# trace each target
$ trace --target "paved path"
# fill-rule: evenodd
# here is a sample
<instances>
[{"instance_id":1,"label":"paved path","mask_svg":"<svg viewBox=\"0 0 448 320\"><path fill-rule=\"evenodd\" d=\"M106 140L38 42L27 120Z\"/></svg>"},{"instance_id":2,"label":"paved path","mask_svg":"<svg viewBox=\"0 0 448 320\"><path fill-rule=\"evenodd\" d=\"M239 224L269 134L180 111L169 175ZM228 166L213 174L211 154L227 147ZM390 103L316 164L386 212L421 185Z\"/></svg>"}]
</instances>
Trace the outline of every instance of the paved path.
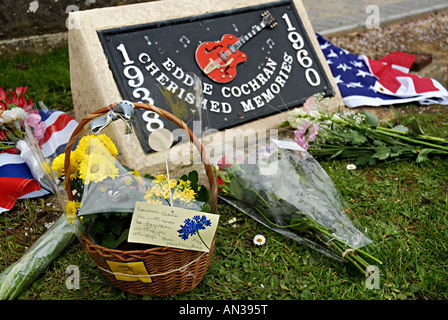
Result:
<instances>
[{"instance_id":1,"label":"paved path","mask_svg":"<svg viewBox=\"0 0 448 320\"><path fill-rule=\"evenodd\" d=\"M366 13L367 6L374 5L379 7L380 23L386 23L419 15L433 11L443 9L448 9L448 0L302 0L315 30L323 35L335 34L341 32L345 32L362 27L365 27L367 18L372 14L371 10Z\"/></svg>"}]
</instances>

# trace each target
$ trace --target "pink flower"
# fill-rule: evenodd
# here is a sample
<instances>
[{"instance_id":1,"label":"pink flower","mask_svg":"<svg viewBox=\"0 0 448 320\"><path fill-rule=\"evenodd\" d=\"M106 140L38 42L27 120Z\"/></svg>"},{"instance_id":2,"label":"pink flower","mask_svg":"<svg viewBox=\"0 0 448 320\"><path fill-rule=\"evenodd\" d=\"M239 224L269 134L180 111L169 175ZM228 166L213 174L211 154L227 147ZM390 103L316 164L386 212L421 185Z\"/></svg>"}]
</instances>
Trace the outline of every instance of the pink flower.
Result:
<instances>
[{"instance_id":1,"label":"pink flower","mask_svg":"<svg viewBox=\"0 0 448 320\"><path fill-rule=\"evenodd\" d=\"M309 149L308 148L308 145L306 141L305 137L301 137L295 136L294 141L301 147L305 150Z\"/></svg>"},{"instance_id":2,"label":"pink flower","mask_svg":"<svg viewBox=\"0 0 448 320\"><path fill-rule=\"evenodd\" d=\"M307 131L310 125L310 118L309 120L308 118L304 120L298 131L299 131L299 133L300 137L304 137L306 133L306 129Z\"/></svg>"},{"instance_id":3,"label":"pink flower","mask_svg":"<svg viewBox=\"0 0 448 320\"><path fill-rule=\"evenodd\" d=\"M27 121L28 125L32 128L33 128L33 134L36 139L38 142L44 138L44 134L46 126L44 122L41 121L41 116L37 113L30 113L28 116Z\"/></svg>"},{"instance_id":4,"label":"pink flower","mask_svg":"<svg viewBox=\"0 0 448 320\"><path fill-rule=\"evenodd\" d=\"M27 119L27 122L30 127L35 128L41 121L41 116L39 114L33 113L31 115L30 113Z\"/></svg>"},{"instance_id":5,"label":"pink flower","mask_svg":"<svg viewBox=\"0 0 448 320\"><path fill-rule=\"evenodd\" d=\"M45 123L41 122L37 125L38 126L34 128L33 133L34 136L39 143L43 138L44 138L46 126Z\"/></svg>"},{"instance_id":6,"label":"pink flower","mask_svg":"<svg viewBox=\"0 0 448 320\"><path fill-rule=\"evenodd\" d=\"M313 106L316 102L316 100L314 96L312 96L308 98L303 105L303 110L305 113L309 113L312 110Z\"/></svg>"},{"instance_id":7,"label":"pink flower","mask_svg":"<svg viewBox=\"0 0 448 320\"><path fill-rule=\"evenodd\" d=\"M310 130L310 133L308 137L308 142L310 142L314 140L318 134L319 126L317 124L313 124Z\"/></svg>"}]
</instances>

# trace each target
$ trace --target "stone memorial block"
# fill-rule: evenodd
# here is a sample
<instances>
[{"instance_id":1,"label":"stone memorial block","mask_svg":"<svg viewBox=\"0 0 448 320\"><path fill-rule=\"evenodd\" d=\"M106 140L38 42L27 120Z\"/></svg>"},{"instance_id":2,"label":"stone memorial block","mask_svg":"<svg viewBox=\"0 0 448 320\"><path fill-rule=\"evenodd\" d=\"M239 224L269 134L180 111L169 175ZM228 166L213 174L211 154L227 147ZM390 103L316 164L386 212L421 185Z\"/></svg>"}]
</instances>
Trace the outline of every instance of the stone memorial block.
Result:
<instances>
[{"instance_id":1,"label":"stone memorial block","mask_svg":"<svg viewBox=\"0 0 448 320\"><path fill-rule=\"evenodd\" d=\"M75 12L71 14L78 27L69 30L69 45L71 82L75 115L78 120L96 109L123 100L150 103L179 117L202 139L202 144L213 156L220 151L224 141L243 138L256 139L270 133L265 130L274 129L288 116L288 111L302 105L308 97L319 92L330 99L332 112L343 106L342 99L320 48L301 0L272 1L256 0L246 3L235 0L221 1L190 1L162 1ZM170 151L170 168L174 170L194 163L200 165L199 154L191 158L190 151L195 149L188 143L176 143L185 141L185 135L180 134L175 124L148 110L137 110L133 122L137 135L124 135L124 124L115 120L106 130L122 152L122 162L131 167L161 170L165 167L164 155L150 148L148 141L151 132L161 127L174 131L175 144ZM198 131L193 126L199 116L203 120ZM202 90L200 96L193 89L199 85ZM203 130L214 133L201 136Z\"/></svg>"}]
</instances>

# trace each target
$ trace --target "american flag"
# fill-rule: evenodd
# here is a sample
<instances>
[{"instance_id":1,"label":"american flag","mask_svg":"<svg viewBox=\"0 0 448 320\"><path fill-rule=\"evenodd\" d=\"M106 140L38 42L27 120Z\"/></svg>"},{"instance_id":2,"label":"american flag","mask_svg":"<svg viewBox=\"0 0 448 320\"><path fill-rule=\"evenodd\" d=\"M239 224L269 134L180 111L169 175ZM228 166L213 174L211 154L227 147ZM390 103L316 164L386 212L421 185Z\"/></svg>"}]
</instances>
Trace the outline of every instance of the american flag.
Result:
<instances>
[{"instance_id":1,"label":"american flag","mask_svg":"<svg viewBox=\"0 0 448 320\"><path fill-rule=\"evenodd\" d=\"M412 102L417 102L423 105L432 104L448 104L448 92L444 86L434 79L420 77L409 72L410 68L415 60L415 56L401 52L394 52L378 60L374 60L362 55L357 56L344 49L337 47L320 35L316 34L320 46L340 91L345 105L350 108L362 106L384 106Z\"/></svg>"},{"instance_id":2,"label":"american flag","mask_svg":"<svg viewBox=\"0 0 448 320\"><path fill-rule=\"evenodd\" d=\"M40 185L33 175L30 169L23 158L18 154L0 153L0 213L10 210L14 205L18 199L39 197L50 194L52 190L47 190ZM74 130L79 123L65 112L52 110L39 110L39 113L46 126L44 137L40 143L40 147L44 158L48 159L52 159L61 153L65 151L65 146Z\"/></svg>"}]
</instances>

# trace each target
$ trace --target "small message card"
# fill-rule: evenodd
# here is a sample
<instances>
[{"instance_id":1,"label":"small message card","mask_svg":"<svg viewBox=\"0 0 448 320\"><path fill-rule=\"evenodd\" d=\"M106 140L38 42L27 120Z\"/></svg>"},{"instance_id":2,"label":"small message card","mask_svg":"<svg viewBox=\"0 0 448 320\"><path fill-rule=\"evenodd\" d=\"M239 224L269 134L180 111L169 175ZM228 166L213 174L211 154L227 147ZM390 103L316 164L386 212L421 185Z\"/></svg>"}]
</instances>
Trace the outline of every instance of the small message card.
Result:
<instances>
[{"instance_id":1,"label":"small message card","mask_svg":"<svg viewBox=\"0 0 448 320\"><path fill-rule=\"evenodd\" d=\"M126 262L109 260L105 259L106 263L108 264L116 279L122 281L133 282L140 281L144 283L151 283L153 282L147 269L144 261L136 261ZM130 276L126 276L127 273Z\"/></svg>"},{"instance_id":2,"label":"small message card","mask_svg":"<svg viewBox=\"0 0 448 320\"><path fill-rule=\"evenodd\" d=\"M134 211L129 231L128 242L149 244L191 250L208 252L214 237L220 215L173 207L142 202L137 202Z\"/></svg>"}]
</instances>

